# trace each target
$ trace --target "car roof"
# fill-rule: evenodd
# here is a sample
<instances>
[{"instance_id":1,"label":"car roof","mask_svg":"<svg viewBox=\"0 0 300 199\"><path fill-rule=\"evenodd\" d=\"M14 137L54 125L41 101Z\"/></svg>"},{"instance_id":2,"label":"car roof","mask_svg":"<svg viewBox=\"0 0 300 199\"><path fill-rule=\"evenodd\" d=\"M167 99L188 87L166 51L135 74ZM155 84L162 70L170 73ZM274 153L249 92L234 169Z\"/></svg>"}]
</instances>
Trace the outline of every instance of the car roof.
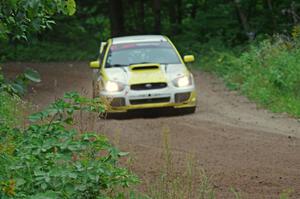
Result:
<instances>
[{"instance_id":1,"label":"car roof","mask_svg":"<svg viewBox=\"0 0 300 199\"><path fill-rule=\"evenodd\" d=\"M112 44L119 44L130 43L147 42L154 42L167 41L167 40L164 36L160 35L140 35L136 36L128 36L112 38Z\"/></svg>"}]
</instances>

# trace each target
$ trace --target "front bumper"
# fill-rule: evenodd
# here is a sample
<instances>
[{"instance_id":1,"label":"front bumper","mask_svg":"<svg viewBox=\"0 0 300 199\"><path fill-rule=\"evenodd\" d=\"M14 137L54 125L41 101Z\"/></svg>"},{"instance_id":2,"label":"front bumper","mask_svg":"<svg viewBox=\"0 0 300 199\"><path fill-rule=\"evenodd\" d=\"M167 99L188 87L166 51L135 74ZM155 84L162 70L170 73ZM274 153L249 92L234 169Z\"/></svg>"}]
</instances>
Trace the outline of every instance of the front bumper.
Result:
<instances>
[{"instance_id":1,"label":"front bumper","mask_svg":"<svg viewBox=\"0 0 300 199\"><path fill-rule=\"evenodd\" d=\"M181 108L195 107L197 103L197 97L194 86L184 87L186 88L170 87L170 86L162 89L144 90L130 90L129 88L125 88L124 91L120 92L113 93L109 93L105 91L100 92L100 96L105 99L106 99L108 103L106 103L108 106L107 111L112 113L115 112L126 112L129 110L139 109L158 108L168 107Z\"/></svg>"}]
</instances>

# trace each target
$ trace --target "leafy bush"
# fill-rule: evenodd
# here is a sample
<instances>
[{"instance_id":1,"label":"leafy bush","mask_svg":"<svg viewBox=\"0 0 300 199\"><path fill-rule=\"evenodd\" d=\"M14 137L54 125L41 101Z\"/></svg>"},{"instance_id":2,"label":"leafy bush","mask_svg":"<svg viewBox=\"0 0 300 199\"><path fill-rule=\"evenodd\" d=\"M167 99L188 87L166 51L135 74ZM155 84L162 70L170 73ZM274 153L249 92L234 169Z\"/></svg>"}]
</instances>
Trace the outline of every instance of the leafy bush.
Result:
<instances>
[{"instance_id":1,"label":"leafy bush","mask_svg":"<svg viewBox=\"0 0 300 199\"><path fill-rule=\"evenodd\" d=\"M0 69L0 92L4 92L3 91L13 96L21 96L25 94L27 87L30 84L28 83L34 82L36 83L41 81L39 73L33 69L27 68L24 73L18 75L15 79L11 80L8 79L3 76Z\"/></svg>"},{"instance_id":2,"label":"leafy bush","mask_svg":"<svg viewBox=\"0 0 300 199\"><path fill-rule=\"evenodd\" d=\"M95 133L91 132L79 132L75 129L70 128L69 124L74 124L73 116L76 111L86 111L101 112L105 109L97 100L80 97L77 93L68 93L61 99L58 100L43 111L33 115L29 118L34 123L24 130L18 129L14 129L1 125L0 146L4 146L0 151L0 198L94 198L125 198L122 188L127 188L130 184L138 183L138 179L125 169L118 166L118 159L126 154L113 147L106 138ZM8 142L10 144L1 145Z\"/></svg>"},{"instance_id":3,"label":"leafy bush","mask_svg":"<svg viewBox=\"0 0 300 199\"><path fill-rule=\"evenodd\" d=\"M213 56L208 56L213 59L213 63L206 64L204 68L215 72L223 77L230 89L239 89L251 99L267 107L276 112L286 112L292 115L300 116L300 63L300 42L296 39L293 40L284 38L281 36L277 36L277 37L260 42L257 44L253 44L245 51L239 54L231 50L227 50L222 52L215 51Z\"/></svg>"},{"instance_id":4,"label":"leafy bush","mask_svg":"<svg viewBox=\"0 0 300 199\"><path fill-rule=\"evenodd\" d=\"M4 76L1 72L1 67L0 70L0 125L10 126L11 127L18 124L22 123L23 118L22 114L25 110L24 102L21 100L20 96L24 95L27 87L29 83L34 82L39 82L40 78L39 74L33 69L26 69L24 73L19 75L15 79L11 80L4 77Z\"/></svg>"},{"instance_id":5,"label":"leafy bush","mask_svg":"<svg viewBox=\"0 0 300 199\"><path fill-rule=\"evenodd\" d=\"M24 0L8 0L6 1L0 1L1 8L0 11L0 19L1 17L0 26L0 40L27 40L28 33L38 32L47 28L51 28L51 27L55 22L50 18L57 13L62 13L66 15L73 15L76 11L76 4L74 0L66 0L46 1Z\"/></svg>"},{"instance_id":6,"label":"leafy bush","mask_svg":"<svg viewBox=\"0 0 300 199\"><path fill-rule=\"evenodd\" d=\"M20 98L16 96L12 96L5 92L0 92L0 123L10 126L13 126L22 123L22 115L19 114L23 112L23 103L20 99Z\"/></svg>"},{"instance_id":7,"label":"leafy bush","mask_svg":"<svg viewBox=\"0 0 300 199\"><path fill-rule=\"evenodd\" d=\"M79 42L70 42L66 41L66 43L51 41L42 41L16 45L16 46L7 45L3 45L4 47L0 49L0 53L3 57L1 58L5 61L66 61L91 60L96 58L98 54L97 54L99 46L96 44L100 41L90 39L92 40L86 40Z\"/></svg>"}]
</instances>

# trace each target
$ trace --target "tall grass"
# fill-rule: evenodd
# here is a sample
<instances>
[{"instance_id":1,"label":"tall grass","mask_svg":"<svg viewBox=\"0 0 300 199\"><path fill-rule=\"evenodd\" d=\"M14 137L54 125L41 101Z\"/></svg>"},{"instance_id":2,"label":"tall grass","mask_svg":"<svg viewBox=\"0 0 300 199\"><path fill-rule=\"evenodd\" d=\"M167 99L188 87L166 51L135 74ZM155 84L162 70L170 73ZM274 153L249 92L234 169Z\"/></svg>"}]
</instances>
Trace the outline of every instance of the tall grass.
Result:
<instances>
[{"instance_id":1,"label":"tall grass","mask_svg":"<svg viewBox=\"0 0 300 199\"><path fill-rule=\"evenodd\" d=\"M19 97L10 95L6 92L1 92L0 90L0 124L11 127L23 125L23 124L25 117L25 110L26 112L25 103Z\"/></svg>"},{"instance_id":2,"label":"tall grass","mask_svg":"<svg viewBox=\"0 0 300 199\"><path fill-rule=\"evenodd\" d=\"M243 49L238 47L232 48L220 45L214 45L216 42L210 42L193 51L197 54L201 54L198 58L200 61L194 65L203 69L217 74L223 78L229 89L238 90L252 100L274 112L285 112L296 117L300 117L300 39L295 38L293 39L280 36L275 37L258 42L252 43Z\"/></svg>"},{"instance_id":3,"label":"tall grass","mask_svg":"<svg viewBox=\"0 0 300 199\"><path fill-rule=\"evenodd\" d=\"M173 160L173 155L171 150L170 139L170 133L168 128L164 128L162 137L163 143L163 153L164 163L161 167L160 175L156 178L150 182L148 182L147 189L147 194L149 198L158 199L215 199L215 190L213 185L203 169L197 166L195 159L193 155L188 155L186 158L186 165L183 172L176 172L175 163Z\"/></svg>"}]
</instances>

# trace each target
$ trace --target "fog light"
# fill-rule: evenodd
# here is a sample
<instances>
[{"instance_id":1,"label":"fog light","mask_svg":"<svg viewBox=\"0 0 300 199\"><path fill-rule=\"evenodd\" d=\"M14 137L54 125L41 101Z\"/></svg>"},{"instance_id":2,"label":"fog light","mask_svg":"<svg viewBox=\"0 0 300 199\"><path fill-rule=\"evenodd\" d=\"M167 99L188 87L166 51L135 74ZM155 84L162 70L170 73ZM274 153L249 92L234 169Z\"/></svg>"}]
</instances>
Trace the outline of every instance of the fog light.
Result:
<instances>
[{"instance_id":1,"label":"fog light","mask_svg":"<svg viewBox=\"0 0 300 199\"><path fill-rule=\"evenodd\" d=\"M118 107L125 106L125 98L113 98L111 102L110 103L111 106L114 107Z\"/></svg>"},{"instance_id":2,"label":"fog light","mask_svg":"<svg viewBox=\"0 0 300 199\"><path fill-rule=\"evenodd\" d=\"M191 93L189 92L185 92L187 93L179 93L175 94L175 103L181 103L186 101L189 100L189 99L191 95Z\"/></svg>"}]
</instances>

